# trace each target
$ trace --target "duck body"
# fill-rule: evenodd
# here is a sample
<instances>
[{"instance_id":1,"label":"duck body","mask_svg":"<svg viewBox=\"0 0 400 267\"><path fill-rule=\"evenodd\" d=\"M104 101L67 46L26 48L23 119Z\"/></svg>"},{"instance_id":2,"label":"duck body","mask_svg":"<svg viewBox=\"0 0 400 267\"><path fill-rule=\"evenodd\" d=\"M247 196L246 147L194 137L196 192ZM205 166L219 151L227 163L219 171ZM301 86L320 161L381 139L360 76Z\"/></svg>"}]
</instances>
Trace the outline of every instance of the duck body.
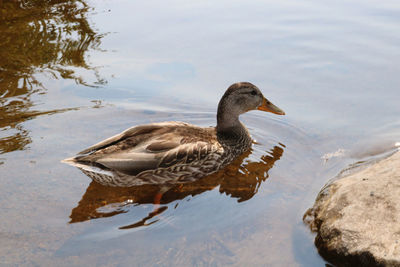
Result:
<instances>
[{"instance_id":1,"label":"duck body","mask_svg":"<svg viewBox=\"0 0 400 267\"><path fill-rule=\"evenodd\" d=\"M243 153L251 148L252 140L247 129L238 119L239 115L249 110L267 108L269 102L273 112L284 115L282 111L264 98L258 88L249 83L237 83L228 88L221 100L218 107L217 120L217 126L205 128L182 122L165 122L142 125L130 128L119 134L98 143L82 151L76 156L65 161L82 169L82 165L89 165L118 172L118 179L106 178L102 175L95 175L89 176L94 180L104 185L115 186L131 186L147 184L173 184L191 182L218 171Z\"/></svg>"}]
</instances>

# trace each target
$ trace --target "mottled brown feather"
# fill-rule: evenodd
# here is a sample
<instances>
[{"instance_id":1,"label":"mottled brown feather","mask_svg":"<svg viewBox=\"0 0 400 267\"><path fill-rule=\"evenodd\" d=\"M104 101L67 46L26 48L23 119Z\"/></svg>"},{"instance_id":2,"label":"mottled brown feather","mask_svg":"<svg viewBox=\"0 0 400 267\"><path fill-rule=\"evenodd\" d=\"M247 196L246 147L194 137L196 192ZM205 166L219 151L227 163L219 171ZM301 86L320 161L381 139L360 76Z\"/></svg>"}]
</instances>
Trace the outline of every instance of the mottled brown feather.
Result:
<instances>
[{"instance_id":1,"label":"mottled brown feather","mask_svg":"<svg viewBox=\"0 0 400 267\"><path fill-rule=\"evenodd\" d=\"M104 165L106 167L129 173L138 173L147 170L154 170L158 168L167 168L174 165L185 164L189 164L197 160L203 159L207 155L213 150L217 150L220 146L217 140L215 128L203 128L188 124L179 122L170 122L168 123L158 123L130 128L122 133L105 140L83 151L84 155L78 155L75 159L80 162L85 162Z\"/></svg>"}]
</instances>

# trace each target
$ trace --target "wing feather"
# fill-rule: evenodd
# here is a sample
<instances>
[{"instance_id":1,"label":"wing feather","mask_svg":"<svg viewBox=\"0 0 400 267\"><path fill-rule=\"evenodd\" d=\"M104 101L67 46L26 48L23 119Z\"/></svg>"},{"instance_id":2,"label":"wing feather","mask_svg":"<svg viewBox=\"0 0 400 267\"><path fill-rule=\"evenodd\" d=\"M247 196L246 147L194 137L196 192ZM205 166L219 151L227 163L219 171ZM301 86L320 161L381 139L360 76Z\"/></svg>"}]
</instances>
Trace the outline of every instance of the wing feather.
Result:
<instances>
[{"instance_id":1,"label":"wing feather","mask_svg":"<svg viewBox=\"0 0 400 267\"><path fill-rule=\"evenodd\" d=\"M190 164L195 161L200 161L205 160L206 156L217 151L222 151L222 147L216 142L211 143L202 141L196 141L198 142L187 143L180 146L174 149L170 150L163 154L158 167L166 168L174 165L185 164Z\"/></svg>"},{"instance_id":2,"label":"wing feather","mask_svg":"<svg viewBox=\"0 0 400 267\"><path fill-rule=\"evenodd\" d=\"M100 142L80 152L74 159L78 162L86 162L90 164L100 164L111 169L135 175L146 170L154 170L158 168L166 168L176 165L184 164L189 165L197 160L201 161L208 155L222 148L216 139L215 128L203 128L179 122L168 122L166 123L157 123L133 127L128 129L121 133Z\"/></svg>"},{"instance_id":3,"label":"wing feather","mask_svg":"<svg viewBox=\"0 0 400 267\"><path fill-rule=\"evenodd\" d=\"M78 153L78 155L81 155L90 153L101 149L114 144L129 137L132 137L145 134L149 134L164 127L171 126L186 125L185 123L177 122L165 122L163 123L156 123L144 125L136 126L129 128L126 130L118 134L104 140Z\"/></svg>"}]
</instances>

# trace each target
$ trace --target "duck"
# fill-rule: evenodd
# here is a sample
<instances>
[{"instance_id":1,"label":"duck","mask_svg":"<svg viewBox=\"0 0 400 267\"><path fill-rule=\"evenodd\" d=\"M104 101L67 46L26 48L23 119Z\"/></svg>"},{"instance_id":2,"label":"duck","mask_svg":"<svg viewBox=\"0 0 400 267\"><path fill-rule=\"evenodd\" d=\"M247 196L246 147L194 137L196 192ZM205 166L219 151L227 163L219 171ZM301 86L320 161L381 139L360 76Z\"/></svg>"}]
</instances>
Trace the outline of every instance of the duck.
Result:
<instances>
[{"instance_id":1,"label":"duck","mask_svg":"<svg viewBox=\"0 0 400 267\"><path fill-rule=\"evenodd\" d=\"M239 119L240 115L252 110L256 110L273 113L279 115L285 115L285 112L273 104L264 96L258 87L249 82L238 82L228 87L219 102L217 112L217 123L215 127L201 127L187 123L174 121L154 123L131 127L121 133L106 139L80 152L75 156L63 161L82 169L88 169L83 166L90 166L119 174L117 175L90 175L92 179L101 184L115 187L138 186L147 184L160 185L173 185L195 181L218 171L226 166L245 152L250 150L253 142L248 130Z\"/></svg>"}]
</instances>

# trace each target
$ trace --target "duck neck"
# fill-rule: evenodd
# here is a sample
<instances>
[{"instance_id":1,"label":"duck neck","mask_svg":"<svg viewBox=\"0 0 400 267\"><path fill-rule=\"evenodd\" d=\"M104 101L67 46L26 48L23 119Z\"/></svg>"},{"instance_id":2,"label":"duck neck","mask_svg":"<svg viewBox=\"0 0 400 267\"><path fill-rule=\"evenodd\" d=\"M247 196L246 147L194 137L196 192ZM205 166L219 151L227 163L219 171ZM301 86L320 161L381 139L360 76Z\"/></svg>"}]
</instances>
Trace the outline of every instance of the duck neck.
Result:
<instances>
[{"instance_id":1,"label":"duck neck","mask_svg":"<svg viewBox=\"0 0 400 267\"><path fill-rule=\"evenodd\" d=\"M238 116L234 116L234 114L229 114L229 112L221 114L219 112L217 115L217 132L224 132L228 130L235 129L243 128L243 125L240 123L239 118Z\"/></svg>"},{"instance_id":2,"label":"duck neck","mask_svg":"<svg viewBox=\"0 0 400 267\"><path fill-rule=\"evenodd\" d=\"M217 125L216 129L218 138L221 143L230 146L242 146L245 144L246 146L251 145L251 138L247 130L243 124L239 120L239 114L227 106L220 103L218 107L217 118Z\"/></svg>"},{"instance_id":3,"label":"duck neck","mask_svg":"<svg viewBox=\"0 0 400 267\"><path fill-rule=\"evenodd\" d=\"M232 109L231 105L228 105L228 104L225 98L222 98L220 102L219 102L217 114L217 132L225 132L231 129L233 129L243 127L240 122L239 119L239 115L237 111Z\"/></svg>"}]
</instances>

